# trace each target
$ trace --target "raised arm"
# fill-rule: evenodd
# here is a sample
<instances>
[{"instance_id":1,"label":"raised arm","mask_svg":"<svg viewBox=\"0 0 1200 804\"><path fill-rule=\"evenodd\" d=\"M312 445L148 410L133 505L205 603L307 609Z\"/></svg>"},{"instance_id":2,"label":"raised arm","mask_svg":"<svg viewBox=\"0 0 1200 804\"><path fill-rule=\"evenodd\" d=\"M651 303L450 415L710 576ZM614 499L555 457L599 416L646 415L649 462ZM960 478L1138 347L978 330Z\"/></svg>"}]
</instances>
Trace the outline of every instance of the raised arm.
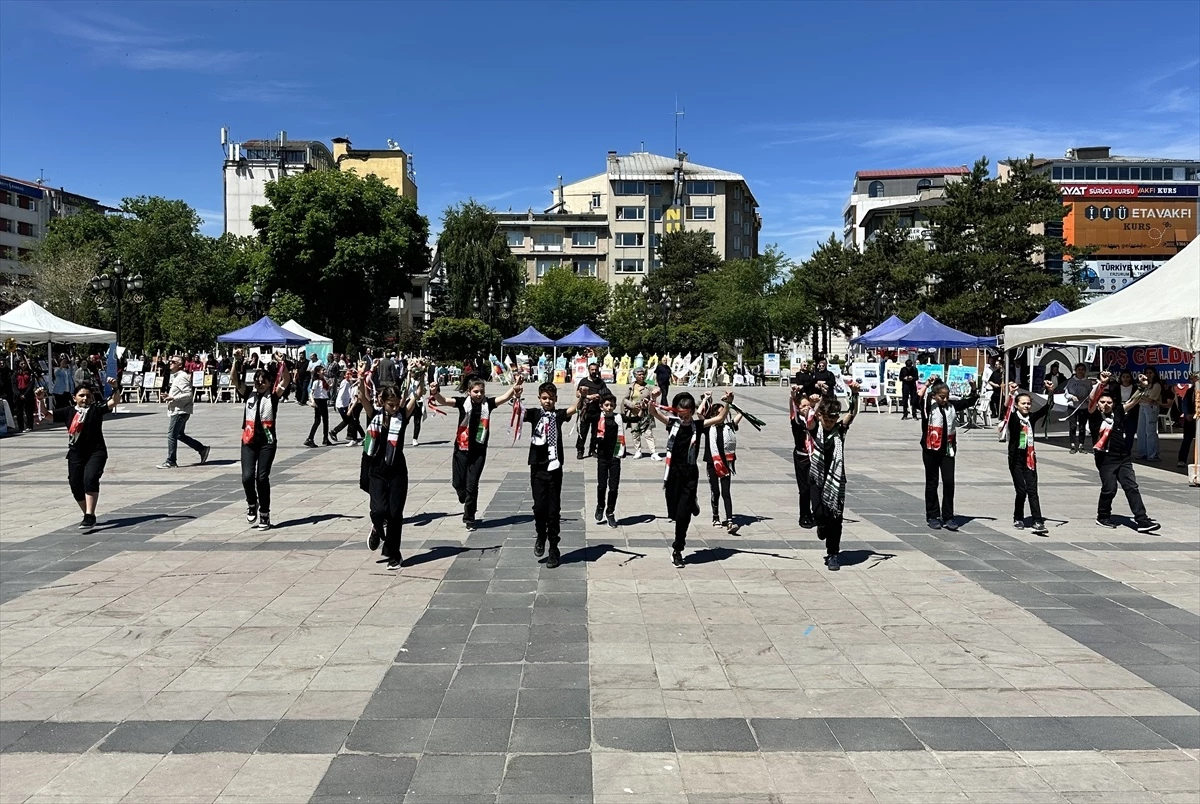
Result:
<instances>
[{"instance_id":1,"label":"raised arm","mask_svg":"<svg viewBox=\"0 0 1200 804\"><path fill-rule=\"evenodd\" d=\"M368 422L374 418L375 412L374 401L368 387L366 374L364 373L358 375L357 386L357 397L365 413Z\"/></svg>"},{"instance_id":2,"label":"raised arm","mask_svg":"<svg viewBox=\"0 0 1200 804\"><path fill-rule=\"evenodd\" d=\"M421 370L416 374L417 378L411 394L407 400L405 407L406 413L409 417L413 414L425 393L424 375L424 371ZM410 377L412 375L410 370Z\"/></svg>"},{"instance_id":3,"label":"raised arm","mask_svg":"<svg viewBox=\"0 0 1200 804\"><path fill-rule=\"evenodd\" d=\"M859 385L852 381L846 385L850 391L849 408L846 413L842 416L841 421L843 427L849 427L859 412Z\"/></svg>"},{"instance_id":4,"label":"raised arm","mask_svg":"<svg viewBox=\"0 0 1200 804\"><path fill-rule=\"evenodd\" d=\"M274 356L275 360L281 365L277 373L277 380L274 393L282 395L291 384L290 367L282 353L275 351Z\"/></svg>"},{"instance_id":5,"label":"raised arm","mask_svg":"<svg viewBox=\"0 0 1200 804\"><path fill-rule=\"evenodd\" d=\"M728 391L723 396L720 403L714 404L712 409L716 412L703 420L703 426L708 427L719 425L724 420L726 413L726 407L733 401L734 395L732 391Z\"/></svg>"},{"instance_id":6,"label":"raised arm","mask_svg":"<svg viewBox=\"0 0 1200 804\"><path fill-rule=\"evenodd\" d=\"M110 389L110 394L106 404L110 412L114 411L120 399L120 387L117 378L110 377L105 380Z\"/></svg>"},{"instance_id":7,"label":"raised arm","mask_svg":"<svg viewBox=\"0 0 1200 804\"><path fill-rule=\"evenodd\" d=\"M509 401L515 395L521 393L523 380L518 374L512 385L501 395L495 398L498 406Z\"/></svg>"}]
</instances>

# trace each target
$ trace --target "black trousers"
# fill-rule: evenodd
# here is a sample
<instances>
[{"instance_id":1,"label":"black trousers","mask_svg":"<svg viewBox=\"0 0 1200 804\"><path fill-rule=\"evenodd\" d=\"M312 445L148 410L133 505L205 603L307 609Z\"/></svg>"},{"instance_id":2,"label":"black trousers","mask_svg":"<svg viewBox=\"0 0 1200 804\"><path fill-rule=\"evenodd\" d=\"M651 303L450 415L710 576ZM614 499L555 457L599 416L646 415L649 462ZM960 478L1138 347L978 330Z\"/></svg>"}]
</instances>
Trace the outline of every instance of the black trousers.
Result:
<instances>
[{"instance_id":1,"label":"black trousers","mask_svg":"<svg viewBox=\"0 0 1200 804\"><path fill-rule=\"evenodd\" d=\"M277 443L272 443L253 446L242 444L241 451L242 483L248 507L257 507L260 513L270 513L270 473L276 453Z\"/></svg>"},{"instance_id":2,"label":"black trousers","mask_svg":"<svg viewBox=\"0 0 1200 804\"><path fill-rule=\"evenodd\" d=\"M723 477L718 477L711 462L706 463L711 505L714 519L719 519L719 503L723 500L726 513L726 521L732 522L733 517L731 491L731 482L733 474L733 462L728 463L730 472Z\"/></svg>"},{"instance_id":3,"label":"black trousers","mask_svg":"<svg viewBox=\"0 0 1200 804\"><path fill-rule=\"evenodd\" d=\"M314 420L308 437L308 441L312 441L319 426L322 426L323 442L328 442L329 438L329 422L328 399L313 399L314 409Z\"/></svg>"},{"instance_id":4,"label":"black trousers","mask_svg":"<svg viewBox=\"0 0 1200 804\"><path fill-rule=\"evenodd\" d=\"M799 515L802 520L812 520L812 508L810 496L810 480L809 475L811 459L809 455L798 451L794 451L794 467L799 497Z\"/></svg>"},{"instance_id":5,"label":"black trousers","mask_svg":"<svg viewBox=\"0 0 1200 804\"><path fill-rule=\"evenodd\" d=\"M298 404L307 404L309 396L309 379L307 374L298 377L295 386L295 398Z\"/></svg>"},{"instance_id":6,"label":"black trousers","mask_svg":"<svg viewBox=\"0 0 1200 804\"><path fill-rule=\"evenodd\" d=\"M589 454L595 451L596 445L596 437L599 419L599 413L594 415L589 411L586 415L581 418L576 444L577 455L583 456L585 444L590 433Z\"/></svg>"},{"instance_id":7,"label":"black trousers","mask_svg":"<svg viewBox=\"0 0 1200 804\"><path fill-rule=\"evenodd\" d=\"M1192 447L1196 434L1196 420L1192 419L1187 419L1183 421L1183 436L1177 462L1190 464Z\"/></svg>"},{"instance_id":8,"label":"black trousers","mask_svg":"<svg viewBox=\"0 0 1200 804\"><path fill-rule=\"evenodd\" d=\"M1035 523L1043 520L1038 489L1038 478L1036 469L1030 469L1026 466L1024 454L1019 454L1009 458L1009 468L1015 491L1014 514L1014 520L1023 520L1026 500L1028 500L1030 513Z\"/></svg>"},{"instance_id":9,"label":"black trousers","mask_svg":"<svg viewBox=\"0 0 1200 804\"><path fill-rule=\"evenodd\" d=\"M422 423L424 416L424 403L418 403L414 408L413 413L410 419L412 430L412 437L414 441L420 438Z\"/></svg>"},{"instance_id":10,"label":"black trousers","mask_svg":"<svg viewBox=\"0 0 1200 804\"><path fill-rule=\"evenodd\" d=\"M912 415L914 417L918 417L918 410L919 400L916 385L912 383L902 383L902 413L906 416Z\"/></svg>"},{"instance_id":11,"label":"black trousers","mask_svg":"<svg viewBox=\"0 0 1200 804\"><path fill-rule=\"evenodd\" d=\"M34 425L34 398L31 391L28 393L15 397L10 407L14 416L15 424L18 431L32 429Z\"/></svg>"},{"instance_id":12,"label":"black trousers","mask_svg":"<svg viewBox=\"0 0 1200 804\"><path fill-rule=\"evenodd\" d=\"M344 429L347 431L347 438L352 440L363 437L362 428L356 416L352 418L349 413L354 408L336 408L341 419L341 423L334 427L331 432L336 435Z\"/></svg>"},{"instance_id":13,"label":"black trousers","mask_svg":"<svg viewBox=\"0 0 1200 804\"><path fill-rule=\"evenodd\" d=\"M471 450L466 451L455 449L453 457L452 472L452 485L458 496L459 501L464 505L464 521L475 520L477 510L479 482L487 457L486 450L475 451Z\"/></svg>"},{"instance_id":14,"label":"black trousers","mask_svg":"<svg viewBox=\"0 0 1200 804\"><path fill-rule=\"evenodd\" d=\"M1096 462L1101 481L1101 491L1098 503L1097 516L1102 519L1111 516L1112 504L1119 486L1124 492L1132 513L1138 522L1148 519L1147 512L1137 483L1131 455L1114 456L1104 453L1096 453Z\"/></svg>"},{"instance_id":15,"label":"black trousers","mask_svg":"<svg viewBox=\"0 0 1200 804\"><path fill-rule=\"evenodd\" d=\"M922 449L925 472L925 499L927 519L940 519L946 522L954 517L954 472L955 458L947 455L944 451ZM939 477L941 482L943 495L940 506L938 491Z\"/></svg>"},{"instance_id":16,"label":"black trousers","mask_svg":"<svg viewBox=\"0 0 1200 804\"><path fill-rule=\"evenodd\" d=\"M1089 414L1086 404L1069 416L1069 435L1071 444L1076 444L1082 447L1087 435Z\"/></svg>"},{"instance_id":17,"label":"black trousers","mask_svg":"<svg viewBox=\"0 0 1200 804\"><path fill-rule=\"evenodd\" d=\"M672 467L665 483L665 495L668 513L675 521L675 535L671 549L681 551L686 548L686 536L692 518L698 509L697 492L699 472L696 466L686 465L678 468Z\"/></svg>"},{"instance_id":18,"label":"black trousers","mask_svg":"<svg viewBox=\"0 0 1200 804\"><path fill-rule=\"evenodd\" d=\"M383 543L382 555L389 558L400 554L402 531L409 479L405 456L400 452L392 466L371 465L368 470L368 491L370 498L370 518Z\"/></svg>"},{"instance_id":19,"label":"black trousers","mask_svg":"<svg viewBox=\"0 0 1200 804\"><path fill-rule=\"evenodd\" d=\"M1123 419L1124 443L1126 453L1132 453L1135 443L1138 426L1138 418L1136 407L1132 414L1126 414Z\"/></svg>"},{"instance_id":20,"label":"black trousers","mask_svg":"<svg viewBox=\"0 0 1200 804\"><path fill-rule=\"evenodd\" d=\"M609 456L608 460L597 458L597 511L603 510L607 514L613 514L617 503L621 474L621 459Z\"/></svg>"},{"instance_id":21,"label":"black trousers","mask_svg":"<svg viewBox=\"0 0 1200 804\"><path fill-rule=\"evenodd\" d=\"M563 476L562 466L554 470L550 470L547 464L535 464L530 467L531 486L536 533L539 538L548 540L551 546L559 544L561 499Z\"/></svg>"},{"instance_id":22,"label":"black trousers","mask_svg":"<svg viewBox=\"0 0 1200 804\"><path fill-rule=\"evenodd\" d=\"M990 414L993 419L1000 419L1001 390L997 389L997 390L992 391L989 403L989 410Z\"/></svg>"},{"instance_id":23,"label":"black trousers","mask_svg":"<svg viewBox=\"0 0 1200 804\"><path fill-rule=\"evenodd\" d=\"M107 459L107 450L100 449L84 454L78 454L73 450L69 451L67 456L68 466L68 481L73 497L77 502L83 501L86 494L98 494L100 489L100 479L103 474Z\"/></svg>"},{"instance_id":24,"label":"black trousers","mask_svg":"<svg viewBox=\"0 0 1200 804\"><path fill-rule=\"evenodd\" d=\"M827 555L837 555L840 551L840 546L843 528L843 517L818 506L819 513L815 516L816 527L818 538L825 542Z\"/></svg>"}]
</instances>

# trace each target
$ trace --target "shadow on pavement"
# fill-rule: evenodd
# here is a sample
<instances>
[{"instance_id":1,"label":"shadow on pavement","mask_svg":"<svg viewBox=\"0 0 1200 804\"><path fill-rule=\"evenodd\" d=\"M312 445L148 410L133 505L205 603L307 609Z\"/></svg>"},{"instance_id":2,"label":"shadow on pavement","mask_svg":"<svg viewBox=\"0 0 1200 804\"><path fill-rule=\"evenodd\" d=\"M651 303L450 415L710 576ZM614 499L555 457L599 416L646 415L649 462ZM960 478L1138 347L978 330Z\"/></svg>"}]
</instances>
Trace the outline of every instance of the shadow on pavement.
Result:
<instances>
[{"instance_id":1,"label":"shadow on pavement","mask_svg":"<svg viewBox=\"0 0 1200 804\"><path fill-rule=\"evenodd\" d=\"M873 558L878 559L866 569L872 568L882 562L895 557L895 554L879 553L872 550L861 549L842 551L838 556L841 566L846 567L862 564Z\"/></svg>"},{"instance_id":2,"label":"shadow on pavement","mask_svg":"<svg viewBox=\"0 0 1200 804\"><path fill-rule=\"evenodd\" d=\"M576 549L561 555L560 564L595 562L608 553L616 553L629 556L625 561L621 562L622 566L636 559L647 556L645 554L617 548L611 544L603 544L599 545L590 545L586 547Z\"/></svg>"},{"instance_id":3,"label":"shadow on pavement","mask_svg":"<svg viewBox=\"0 0 1200 804\"><path fill-rule=\"evenodd\" d=\"M98 523L90 532L94 533L119 528L135 526L147 522L168 519L193 520L195 516L184 515L150 514L110 520Z\"/></svg>"},{"instance_id":4,"label":"shadow on pavement","mask_svg":"<svg viewBox=\"0 0 1200 804\"><path fill-rule=\"evenodd\" d=\"M402 567L412 567L447 558L451 558L469 552L481 552L500 549L501 545L471 548L459 546L447 545L436 546L425 552L405 558L402 563ZM376 563L383 563L385 560Z\"/></svg>"},{"instance_id":5,"label":"shadow on pavement","mask_svg":"<svg viewBox=\"0 0 1200 804\"><path fill-rule=\"evenodd\" d=\"M499 528L511 525L518 525L532 522L534 518L531 514L513 515L492 520L480 520L477 527L482 530L495 528Z\"/></svg>"},{"instance_id":6,"label":"shadow on pavement","mask_svg":"<svg viewBox=\"0 0 1200 804\"><path fill-rule=\"evenodd\" d=\"M703 548L692 553L684 558L685 563L700 564L726 560L736 554L744 554L765 556L789 560L800 560L794 556L784 556L777 553L722 547L714 548Z\"/></svg>"},{"instance_id":7,"label":"shadow on pavement","mask_svg":"<svg viewBox=\"0 0 1200 804\"><path fill-rule=\"evenodd\" d=\"M273 524L274 528L311 524L315 524L320 522L337 519L360 519L364 517L339 514L319 514L297 519L289 520Z\"/></svg>"},{"instance_id":8,"label":"shadow on pavement","mask_svg":"<svg viewBox=\"0 0 1200 804\"><path fill-rule=\"evenodd\" d=\"M444 518L451 515L447 512L423 512L412 517L406 521L406 524L416 527L423 527L438 519Z\"/></svg>"}]
</instances>

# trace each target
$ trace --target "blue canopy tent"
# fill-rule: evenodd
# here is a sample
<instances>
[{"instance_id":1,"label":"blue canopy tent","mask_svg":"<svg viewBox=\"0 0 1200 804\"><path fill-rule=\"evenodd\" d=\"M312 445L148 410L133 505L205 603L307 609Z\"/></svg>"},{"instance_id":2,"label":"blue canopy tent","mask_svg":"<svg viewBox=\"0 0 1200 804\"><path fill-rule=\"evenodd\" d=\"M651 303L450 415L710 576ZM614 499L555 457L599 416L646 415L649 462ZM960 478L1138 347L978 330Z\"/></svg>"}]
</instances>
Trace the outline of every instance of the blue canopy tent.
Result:
<instances>
[{"instance_id":1,"label":"blue canopy tent","mask_svg":"<svg viewBox=\"0 0 1200 804\"><path fill-rule=\"evenodd\" d=\"M609 342L596 334L586 325L582 325L568 335L554 342L555 346L559 348L572 347L601 347L608 346Z\"/></svg>"},{"instance_id":2,"label":"blue canopy tent","mask_svg":"<svg viewBox=\"0 0 1200 804\"><path fill-rule=\"evenodd\" d=\"M282 346L301 346L309 343L310 339L284 329L266 315L257 321L243 328L218 336L217 341L223 343Z\"/></svg>"},{"instance_id":3,"label":"blue canopy tent","mask_svg":"<svg viewBox=\"0 0 1200 804\"><path fill-rule=\"evenodd\" d=\"M522 346L552 348L556 345L556 342L541 333L533 326L529 326L526 330L515 336L502 341L503 346Z\"/></svg>"},{"instance_id":4,"label":"blue canopy tent","mask_svg":"<svg viewBox=\"0 0 1200 804\"><path fill-rule=\"evenodd\" d=\"M864 339L882 336L892 332L906 325L906 323L896 315L892 315L888 319L866 332L850 341L851 346L856 346Z\"/></svg>"},{"instance_id":5,"label":"blue canopy tent","mask_svg":"<svg viewBox=\"0 0 1200 804\"><path fill-rule=\"evenodd\" d=\"M957 330L943 324L925 312L921 312L918 316L904 326L882 335L872 337L862 336L857 345L869 347L911 348L977 348L981 338Z\"/></svg>"},{"instance_id":6,"label":"blue canopy tent","mask_svg":"<svg viewBox=\"0 0 1200 804\"><path fill-rule=\"evenodd\" d=\"M1044 321L1071 312L1056 300L1052 300L1049 305L1034 318L1030 323Z\"/></svg>"}]
</instances>

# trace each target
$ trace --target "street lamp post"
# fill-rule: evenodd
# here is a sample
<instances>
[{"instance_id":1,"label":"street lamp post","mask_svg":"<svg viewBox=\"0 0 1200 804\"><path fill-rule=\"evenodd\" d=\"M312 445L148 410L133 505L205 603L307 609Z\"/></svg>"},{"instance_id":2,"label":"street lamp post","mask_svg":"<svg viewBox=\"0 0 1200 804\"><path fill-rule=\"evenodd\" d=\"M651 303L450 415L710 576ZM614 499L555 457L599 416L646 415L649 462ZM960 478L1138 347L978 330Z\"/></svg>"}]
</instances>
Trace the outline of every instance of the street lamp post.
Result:
<instances>
[{"instance_id":1,"label":"street lamp post","mask_svg":"<svg viewBox=\"0 0 1200 804\"><path fill-rule=\"evenodd\" d=\"M125 277L126 271L119 257L114 262L111 276L107 273L93 276L89 283L92 290L97 294L106 291L112 296L115 302L115 333L117 342L120 343L122 302L128 291L132 290L131 301L138 303L144 300L140 292L144 286L144 280L140 273L130 277Z\"/></svg>"},{"instance_id":2,"label":"street lamp post","mask_svg":"<svg viewBox=\"0 0 1200 804\"><path fill-rule=\"evenodd\" d=\"M234 296L235 308L235 313L239 316L251 313L255 319L261 317L262 311L262 306L265 296L261 283L256 281L253 286L252 292L248 298L244 296L239 292L235 292ZM275 291L270 298L270 305L276 305L279 301L280 295L279 291Z\"/></svg>"}]
</instances>

